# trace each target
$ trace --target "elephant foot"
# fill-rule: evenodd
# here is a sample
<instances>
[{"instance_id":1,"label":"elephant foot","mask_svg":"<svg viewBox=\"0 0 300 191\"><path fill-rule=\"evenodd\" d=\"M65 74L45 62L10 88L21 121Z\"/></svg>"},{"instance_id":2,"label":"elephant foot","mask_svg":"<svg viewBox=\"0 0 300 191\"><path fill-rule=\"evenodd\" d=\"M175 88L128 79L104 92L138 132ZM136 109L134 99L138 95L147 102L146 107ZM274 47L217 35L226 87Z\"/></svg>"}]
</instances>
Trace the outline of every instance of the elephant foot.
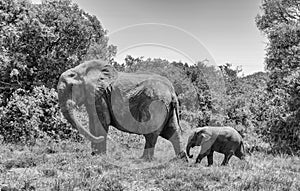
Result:
<instances>
[{"instance_id":1,"label":"elephant foot","mask_svg":"<svg viewBox=\"0 0 300 191\"><path fill-rule=\"evenodd\" d=\"M144 149L143 155L139 158L146 161L152 161L154 158L154 148L150 148L148 149Z\"/></svg>"},{"instance_id":2,"label":"elephant foot","mask_svg":"<svg viewBox=\"0 0 300 191\"><path fill-rule=\"evenodd\" d=\"M195 161L195 163L201 163L202 159L197 158Z\"/></svg>"},{"instance_id":3,"label":"elephant foot","mask_svg":"<svg viewBox=\"0 0 300 191\"><path fill-rule=\"evenodd\" d=\"M104 143L93 143L92 141L91 146L92 150L91 155L93 156L95 155L106 154L106 142Z\"/></svg>"},{"instance_id":4,"label":"elephant foot","mask_svg":"<svg viewBox=\"0 0 300 191\"><path fill-rule=\"evenodd\" d=\"M152 157L142 157L144 156L140 157L140 159L146 162L150 162L154 160L154 158Z\"/></svg>"},{"instance_id":5,"label":"elephant foot","mask_svg":"<svg viewBox=\"0 0 300 191\"><path fill-rule=\"evenodd\" d=\"M188 162L188 159L186 153L184 151L180 151L182 152L178 153L176 158L185 162Z\"/></svg>"},{"instance_id":6,"label":"elephant foot","mask_svg":"<svg viewBox=\"0 0 300 191\"><path fill-rule=\"evenodd\" d=\"M188 162L188 159L186 154L183 150L182 152L178 153L175 158L174 158L170 161L179 161Z\"/></svg>"},{"instance_id":7,"label":"elephant foot","mask_svg":"<svg viewBox=\"0 0 300 191\"><path fill-rule=\"evenodd\" d=\"M228 161L227 163L223 163L222 161L221 166L227 166L228 165Z\"/></svg>"},{"instance_id":8,"label":"elephant foot","mask_svg":"<svg viewBox=\"0 0 300 191\"><path fill-rule=\"evenodd\" d=\"M106 152L95 150L94 149L91 153L92 156L99 155L105 155L106 153Z\"/></svg>"},{"instance_id":9,"label":"elephant foot","mask_svg":"<svg viewBox=\"0 0 300 191\"><path fill-rule=\"evenodd\" d=\"M141 158L147 161L152 161L154 157L154 155L155 145L157 141L158 135L154 133L150 133L152 134L148 134L144 135L146 141L142 157Z\"/></svg>"},{"instance_id":10,"label":"elephant foot","mask_svg":"<svg viewBox=\"0 0 300 191\"><path fill-rule=\"evenodd\" d=\"M154 160L154 157L153 156L145 155L147 156L144 155L140 157L140 159L145 161L149 162Z\"/></svg>"},{"instance_id":11,"label":"elephant foot","mask_svg":"<svg viewBox=\"0 0 300 191\"><path fill-rule=\"evenodd\" d=\"M91 156L101 155L105 155L107 153L105 152L100 152L92 151L91 154Z\"/></svg>"}]
</instances>

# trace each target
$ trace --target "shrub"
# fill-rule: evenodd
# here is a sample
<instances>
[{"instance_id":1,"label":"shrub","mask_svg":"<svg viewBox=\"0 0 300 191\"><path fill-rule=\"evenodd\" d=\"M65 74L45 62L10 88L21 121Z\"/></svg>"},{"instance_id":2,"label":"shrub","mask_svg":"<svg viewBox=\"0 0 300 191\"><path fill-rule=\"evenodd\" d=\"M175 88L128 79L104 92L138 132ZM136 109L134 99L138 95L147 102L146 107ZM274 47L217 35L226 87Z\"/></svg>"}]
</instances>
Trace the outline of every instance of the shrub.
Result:
<instances>
[{"instance_id":1,"label":"shrub","mask_svg":"<svg viewBox=\"0 0 300 191\"><path fill-rule=\"evenodd\" d=\"M63 117L59 110L57 94L54 89L49 89L43 86L39 87L35 87L32 92L26 91L22 89L19 89L14 92L8 103L5 107L0 108L0 133L3 137L3 142L22 143L34 143L37 138L43 138L45 135L55 139L63 139L72 138L77 140L79 139L79 135Z\"/></svg>"},{"instance_id":2,"label":"shrub","mask_svg":"<svg viewBox=\"0 0 300 191\"><path fill-rule=\"evenodd\" d=\"M201 127L209 125L210 120L211 116L211 112L209 111L194 111L196 112L190 111L185 109L181 111L181 119L190 123L190 125L194 128Z\"/></svg>"}]
</instances>

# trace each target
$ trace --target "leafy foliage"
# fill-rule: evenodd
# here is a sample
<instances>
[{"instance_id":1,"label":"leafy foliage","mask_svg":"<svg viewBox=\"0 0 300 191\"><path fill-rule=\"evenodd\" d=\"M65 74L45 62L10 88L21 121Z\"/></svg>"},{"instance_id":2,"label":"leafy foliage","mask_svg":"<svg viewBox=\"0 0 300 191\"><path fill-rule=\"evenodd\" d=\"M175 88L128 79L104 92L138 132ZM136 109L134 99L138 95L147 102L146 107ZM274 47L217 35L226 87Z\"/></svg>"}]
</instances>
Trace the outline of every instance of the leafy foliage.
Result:
<instances>
[{"instance_id":1,"label":"leafy foliage","mask_svg":"<svg viewBox=\"0 0 300 191\"><path fill-rule=\"evenodd\" d=\"M31 89L35 86L43 84L51 88L56 86L59 77L62 72L69 68L79 64L82 60L94 58L101 58L109 61L116 51L116 47L108 45L108 38L99 20L94 16L92 16L82 10L75 4L68 0L42 1L42 4L32 4L28 1L16 0L1 0L0 3L1 10L0 15L1 20L0 27L0 40L1 44L0 59L0 68L1 73L0 78L1 90L6 92L5 97L7 100L14 89L22 88L26 90Z\"/></svg>"},{"instance_id":2,"label":"leafy foliage","mask_svg":"<svg viewBox=\"0 0 300 191\"><path fill-rule=\"evenodd\" d=\"M268 127L269 138L273 143L277 150L284 150L290 152L300 150L300 76L300 8L298 0L264 0L262 6L263 13L256 18L258 28L265 33L269 40L267 48L266 63L266 68L269 72L270 79L267 86L270 95L268 103L269 108L267 112L268 114Z\"/></svg>"},{"instance_id":3,"label":"leafy foliage","mask_svg":"<svg viewBox=\"0 0 300 191\"><path fill-rule=\"evenodd\" d=\"M27 143L31 144L35 142L36 138L40 138L48 136L54 139L62 139L73 138L80 141L80 137L75 129L73 129L67 121L63 117L60 112L59 107L57 101L57 92L53 89L49 89L43 86L40 87L35 87L31 94L27 91L20 89L14 92L6 107L0 108L1 112L0 117L0 133L3 137L4 142L23 143Z\"/></svg>"},{"instance_id":4,"label":"leafy foliage","mask_svg":"<svg viewBox=\"0 0 300 191\"><path fill-rule=\"evenodd\" d=\"M108 44L108 37L99 20L80 9L77 4L72 3L70 0L49 0L44 1L40 4L33 4L26 0L0 0L0 41L1 45L0 52L0 98L1 116L0 120L1 126L0 133L6 142L24 142L22 143L34 142L36 138L43 136L49 136L55 139L60 138L64 139L73 136L77 139L78 135L63 118L60 114L55 90L47 88L55 88L60 74L67 69L75 66L85 60L99 58L110 61L116 52L116 47ZM47 87L38 87L42 85Z\"/></svg>"},{"instance_id":5,"label":"leafy foliage","mask_svg":"<svg viewBox=\"0 0 300 191\"><path fill-rule=\"evenodd\" d=\"M222 66L222 70L225 74L226 88L227 94L226 92L227 103L226 101L225 118L226 116L225 124L231 126L235 127L245 138L246 143L249 150L262 150L266 151L270 150L270 146L266 141L263 136L268 136L267 130L268 110L268 94L265 90L267 86L268 77L267 73L259 72L245 77L237 75L241 70L237 69L233 70L230 65L226 64L227 65Z\"/></svg>"}]
</instances>

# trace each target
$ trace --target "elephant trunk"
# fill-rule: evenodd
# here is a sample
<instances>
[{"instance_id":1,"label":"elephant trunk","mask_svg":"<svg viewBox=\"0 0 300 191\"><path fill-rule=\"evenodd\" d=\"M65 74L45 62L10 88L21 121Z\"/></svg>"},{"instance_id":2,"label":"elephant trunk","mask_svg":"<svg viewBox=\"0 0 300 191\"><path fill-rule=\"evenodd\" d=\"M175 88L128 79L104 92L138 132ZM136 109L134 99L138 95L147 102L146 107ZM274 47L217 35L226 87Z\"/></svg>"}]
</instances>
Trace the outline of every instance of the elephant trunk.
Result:
<instances>
[{"instance_id":1,"label":"elephant trunk","mask_svg":"<svg viewBox=\"0 0 300 191\"><path fill-rule=\"evenodd\" d=\"M73 107L75 103L74 102L71 98L72 87L67 87L65 83L64 82L60 82L58 85L58 97L59 103L62 113L69 123L71 123L72 127L77 129L79 132L81 134L88 138L91 141L97 143L99 143L105 140L106 139L102 136L96 137L93 135L78 122L74 115Z\"/></svg>"},{"instance_id":2,"label":"elephant trunk","mask_svg":"<svg viewBox=\"0 0 300 191\"><path fill-rule=\"evenodd\" d=\"M189 141L186 148L186 152L189 158L193 158L193 155L190 155L190 148L192 148L193 147L191 143Z\"/></svg>"}]
</instances>

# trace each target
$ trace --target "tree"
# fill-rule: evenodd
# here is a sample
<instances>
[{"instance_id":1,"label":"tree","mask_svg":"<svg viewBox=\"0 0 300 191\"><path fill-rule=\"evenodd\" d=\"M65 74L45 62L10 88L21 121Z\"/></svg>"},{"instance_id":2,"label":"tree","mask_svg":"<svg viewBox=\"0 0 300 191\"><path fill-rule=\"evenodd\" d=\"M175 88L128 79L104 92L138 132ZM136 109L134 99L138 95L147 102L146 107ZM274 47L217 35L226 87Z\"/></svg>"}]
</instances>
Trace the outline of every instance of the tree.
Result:
<instances>
[{"instance_id":1,"label":"tree","mask_svg":"<svg viewBox=\"0 0 300 191\"><path fill-rule=\"evenodd\" d=\"M46 0L39 4L32 4L28 1L24 0L0 0L0 5L1 9L0 16L0 40L1 44L0 59L0 75L1 93L6 92L9 96L12 91L18 88L31 89L36 85L44 84L48 87L55 87L61 73L67 69L77 65L84 60L94 58L101 58L110 61L116 51L116 47L108 45L108 38L99 20L94 16L92 16L82 10L75 4L68 0Z\"/></svg>"},{"instance_id":2,"label":"tree","mask_svg":"<svg viewBox=\"0 0 300 191\"><path fill-rule=\"evenodd\" d=\"M256 17L256 22L258 27L267 37L269 41L267 48L267 52L265 61L267 70L268 70L270 79L267 86L268 90L271 95L269 102L270 102L270 107L269 111L270 119L268 124L269 128L270 139L277 147L296 151L300 149L300 63L300 5L298 0L264 0L262 4L262 14Z\"/></svg>"}]
</instances>

